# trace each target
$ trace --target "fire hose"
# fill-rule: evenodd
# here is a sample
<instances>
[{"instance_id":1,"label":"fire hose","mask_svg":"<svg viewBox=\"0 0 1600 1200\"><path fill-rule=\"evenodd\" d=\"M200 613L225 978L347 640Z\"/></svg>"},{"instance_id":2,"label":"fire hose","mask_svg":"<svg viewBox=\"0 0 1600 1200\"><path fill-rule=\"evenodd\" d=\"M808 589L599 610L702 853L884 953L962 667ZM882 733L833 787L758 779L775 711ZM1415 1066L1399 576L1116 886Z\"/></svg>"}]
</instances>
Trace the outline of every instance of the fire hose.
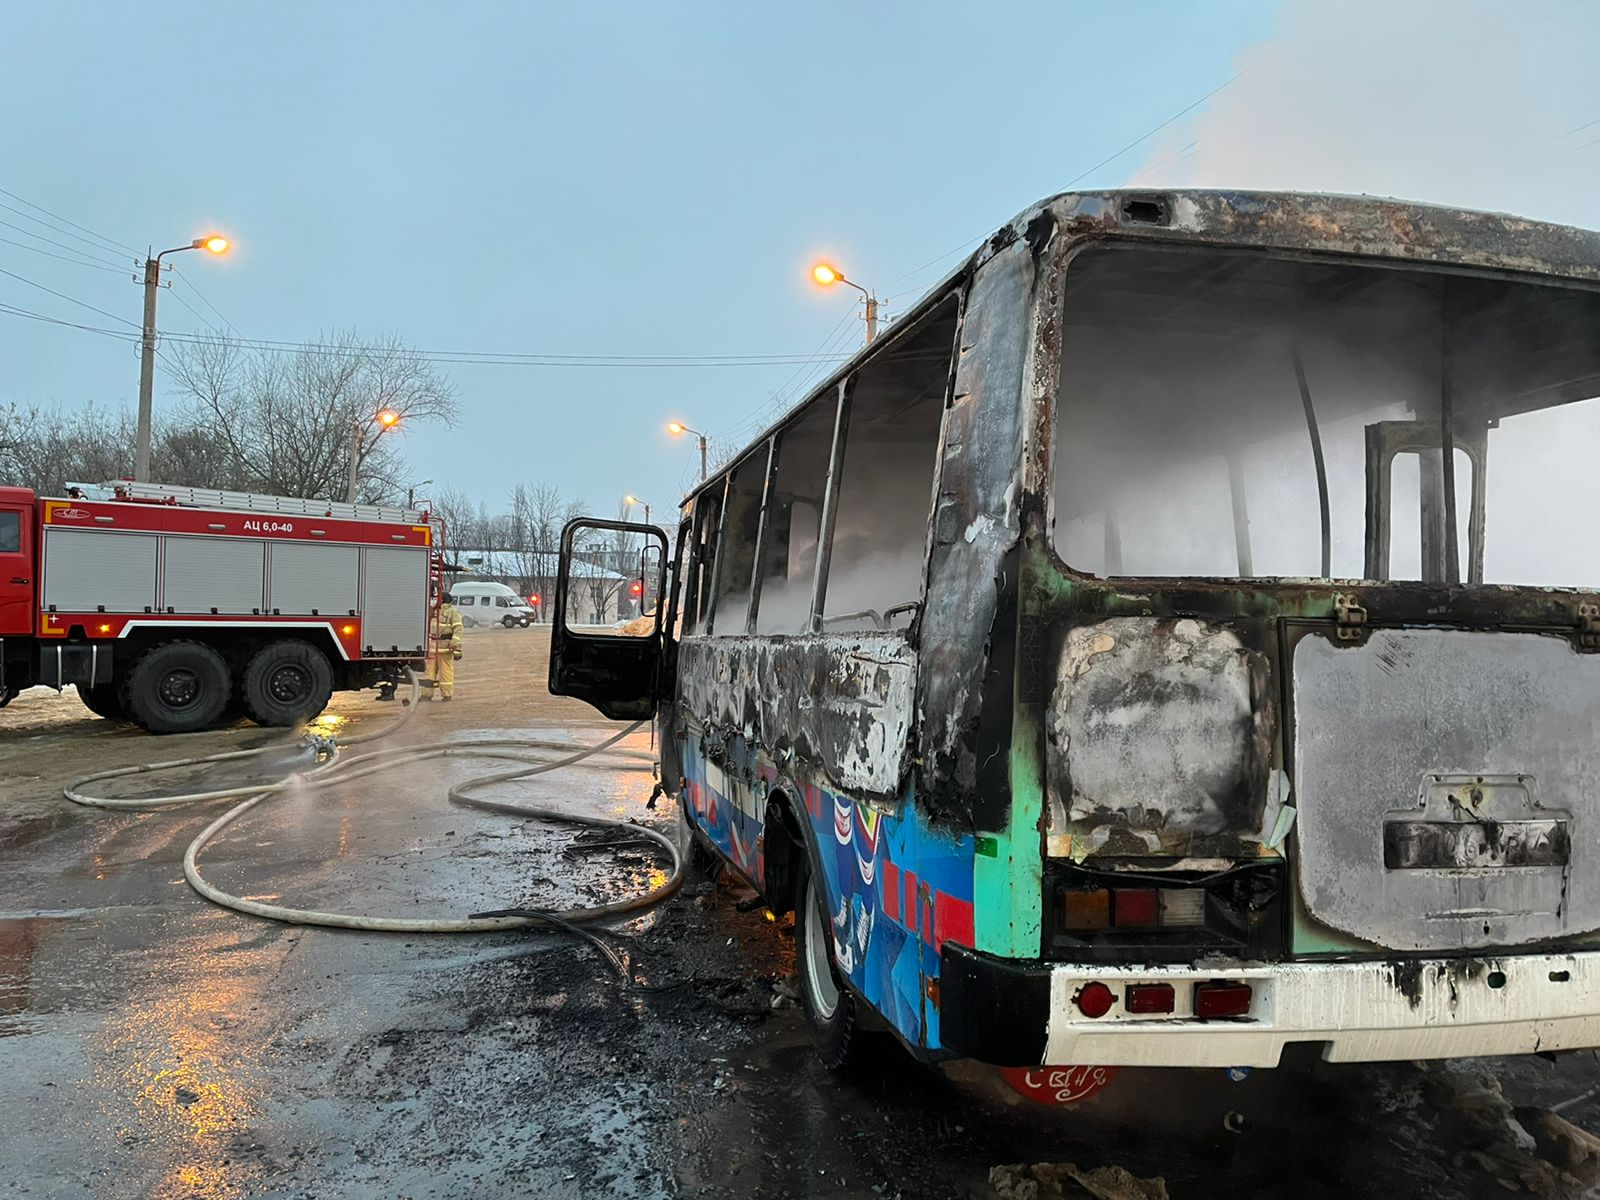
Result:
<instances>
[{"instance_id":1,"label":"fire hose","mask_svg":"<svg viewBox=\"0 0 1600 1200\"><path fill-rule=\"evenodd\" d=\"M600 743L575 749L571 744L529 737L429 743L348 755L346 750L396 734L414 714L421 693L417 677L410 673L411 697L402 715L382 728L346 739L309 733L299 743L316 765L272 782L143 797L99 796L85 790L90 785L121 778L244 761L283 749L293 742L102 771L79 778L63 789L68 801L105 810L153 810L242 797L240 802L206 826L187 847L182 862L187 883L206 900L238 912L295 925L410 934L475 933L541 926L559 928L586 938L621 969L613 950L581 926L646 911L670 897L682 885L685 866L680 846L666 833L632 822L538 806L517 805L473 795L481 790L577 766L603 755L641 770L654 756L613 748L644 724L638 721ZM672 864L665 880L641 894L612 901L557 910L518 908L457 918L400 918L333 912L268 903L233 895L201 876L197 860L204 848L233 823L264 802L291 789L325 789L400 767L438 758L490 758L518 763L516 767L466 779L449 788L446 799L455 804L529 819L593 828L626 830L630 836L660 846Z\"/></svg>"}]
</instances>

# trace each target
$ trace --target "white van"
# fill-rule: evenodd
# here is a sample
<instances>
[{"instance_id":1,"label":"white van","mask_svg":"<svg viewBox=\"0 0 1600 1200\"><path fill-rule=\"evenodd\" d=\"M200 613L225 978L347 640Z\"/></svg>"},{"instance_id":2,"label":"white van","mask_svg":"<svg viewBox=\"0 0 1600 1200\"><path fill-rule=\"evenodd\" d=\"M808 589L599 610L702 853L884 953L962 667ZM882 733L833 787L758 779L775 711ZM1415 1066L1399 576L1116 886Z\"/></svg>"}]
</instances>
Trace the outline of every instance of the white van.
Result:
<instances>
[{"instance_id":1,"label":"white van","mask_svg":"<svg viewBox=\"0 0 1600 1200\"><path fill-rule=\"evenodd\" d=\"M485 581L459 581L450 586L450 598L461 613L464 626L473 627L501 624L507 627L529 627L535 620L534 612L525 599L505 584Z\"/></svg>"}]
</instances>

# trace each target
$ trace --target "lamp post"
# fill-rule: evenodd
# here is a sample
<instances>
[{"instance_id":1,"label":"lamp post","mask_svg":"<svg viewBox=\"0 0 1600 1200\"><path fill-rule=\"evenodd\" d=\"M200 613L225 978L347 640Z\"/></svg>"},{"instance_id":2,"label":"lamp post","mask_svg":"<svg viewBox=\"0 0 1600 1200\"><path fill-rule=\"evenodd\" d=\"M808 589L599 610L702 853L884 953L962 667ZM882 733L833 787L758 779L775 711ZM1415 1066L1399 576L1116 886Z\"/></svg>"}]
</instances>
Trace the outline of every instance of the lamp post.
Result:
<instances>
[{"instance_id":1,"label":"lamp post","mask_svg":"<svg viewBox=\"0 0 1600 1200\"><path fill-rule=\"evenodd\" d=\"M352 441L350 453L346 502L352 504L356 502L359 466L362 460L361 445L364 433L375 423L379 430L375 441L401 421L401 413L391 408L382 408L371 417L352 422Z\"/></svg>"},{"instance_id":2,"label":"lamp post","mask_svg":"<svg viewBox=\"0 0 1600 1200\"><path fill-rule=\"evenodd\" d=\"M668 422L667 430L674 435L693 434L698 438L700 458L700 479L703 483L707 476L707 437L699 431L691 428L678 421Z\"/></svg>"},{"instance_id":3,"label":"lamp post","mask_svg":"<svg viewBox=\"0 0 1600 1200\"><path fill-rule=\"evenodd\" d=\"M875 339L878 317L878 301L872 292L844 276L836 267L826 263L818 263L812 269L811 274L814 281L820 285L826 287L839 283L858 290L865 299L866 343L870 344Z\"/></svg>"},{"instance_id":4,"label":"lamp post","mask_svg":"<svg viewBox=\"0 0 1600 1200\"><path fill-rule=\"evenodd\" d=\"M407 495L407 509L414 509L415 501L415 492L418 487L430 486L435 482L431 478L426 480L418 481L408 486Z\"/></svg>"},{"instance_id":5,"label":"lamp post","mask_svg":"<svg viewBox=\"0 0 1600 1200\"><path fill-rule=\"evenodd\" d=\"M162 258L166 255L190 250L203 249L214 255L225 254L231 245L228 238L215 234L195 239L190 244L165 250L146 260L143 282L144 294L138 412L136 438L134 476L137 481L148 482L150 461L154 359L156 346L156 308Z\"/></svg>"},{"instance_id":6,"label":"lamp post","mask_svg":"<svg viewBox=\"0 0 1600 1200\"><path fill-rule=\"evenodd\" d=\"M638 607L638 615L643 616L646 611L647 594L648 590L644 568L644 559L645 549L641 548L637 574L633 576L634 582L630 587L637 586L638 591L635 597ZM637 505L643 507L646 526L651 525L651 504L631 494L624 497L624 503L630 506ZM647 548L649 543L647 538L641 538Z\"/></svg>"}]
</instances>

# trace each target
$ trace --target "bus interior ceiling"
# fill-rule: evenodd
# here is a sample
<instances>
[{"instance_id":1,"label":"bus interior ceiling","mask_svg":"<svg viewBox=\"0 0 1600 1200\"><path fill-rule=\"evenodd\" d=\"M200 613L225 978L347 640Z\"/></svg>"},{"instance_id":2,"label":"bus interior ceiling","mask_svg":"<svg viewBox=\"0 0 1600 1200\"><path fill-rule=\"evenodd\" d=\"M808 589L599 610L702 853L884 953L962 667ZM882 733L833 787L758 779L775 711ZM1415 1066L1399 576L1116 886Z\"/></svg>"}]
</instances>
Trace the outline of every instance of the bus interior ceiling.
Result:
<instances>
[{"instance_id":1,"label":"bus interior ceiling","mask_svg":"<svg viewBox=\"0 0 1600 1200\"><path fill-rule=\"evenodd\" d=\"M1394 557L1388 578L1430 580L1461 576L1422 556L1447 508L1455 508L1460 563L1471 562L1469 514L1492 491L1489 518L1509 553L1541 507L1541 467L1527 453L1488 455L1490 445L1522 446L1496 432L1503 420L1571 405L1558 419L1593 425L1600 391L1600 359L1593 331L1600 323L1600 298L1594 292L1435 272L1264 257L1250 252L1094 247L1078 255L1068 272L1054 495L1057 549L1070 566L1096 576L1368 578L1370 563ZM1369 545L1368 492L1380 472L1392 513L1392 545L1376 560ZM1596 564L1565 562L1569 551L1542 577L1489 580L1537 584L1595 582ZM1331 529L1324 570L1316 449L1324 456ZM1394 432L1387 455L1368 449L1375 432ZM1446 406L1454 452L1449 470L1442 461ZM1454 497L1429 497L1453 473ZM1525 528L1515 532L1493 511L1501 506Z\"/></svg>"}]
</instances>

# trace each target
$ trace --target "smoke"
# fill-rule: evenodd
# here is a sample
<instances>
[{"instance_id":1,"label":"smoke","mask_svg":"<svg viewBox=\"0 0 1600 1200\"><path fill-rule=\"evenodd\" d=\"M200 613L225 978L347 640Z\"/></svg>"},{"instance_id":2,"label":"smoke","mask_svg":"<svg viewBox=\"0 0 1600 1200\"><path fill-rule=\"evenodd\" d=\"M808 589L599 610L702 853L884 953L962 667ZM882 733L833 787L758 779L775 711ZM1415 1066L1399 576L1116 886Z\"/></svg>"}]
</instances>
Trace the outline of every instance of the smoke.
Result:
<instances>
[{"instance_id":1,"label":"smoke","mask_svg":"<svg viewBox=\"0 0 1600 1200\"><path fill-rule=\"evenodd\" d=\"M1593 63L1600 40L1600 6L1569 0L1521 6L1475 0L1358 0L1332 5L1323 0L1285 0L1272 35L1239 55L1236 79L1191 120L1161 136L1131 181L1136 185L1283 189L1388 195L1593 227L1600 226L1600 92Z\"/></svg>"}]
</instances>

